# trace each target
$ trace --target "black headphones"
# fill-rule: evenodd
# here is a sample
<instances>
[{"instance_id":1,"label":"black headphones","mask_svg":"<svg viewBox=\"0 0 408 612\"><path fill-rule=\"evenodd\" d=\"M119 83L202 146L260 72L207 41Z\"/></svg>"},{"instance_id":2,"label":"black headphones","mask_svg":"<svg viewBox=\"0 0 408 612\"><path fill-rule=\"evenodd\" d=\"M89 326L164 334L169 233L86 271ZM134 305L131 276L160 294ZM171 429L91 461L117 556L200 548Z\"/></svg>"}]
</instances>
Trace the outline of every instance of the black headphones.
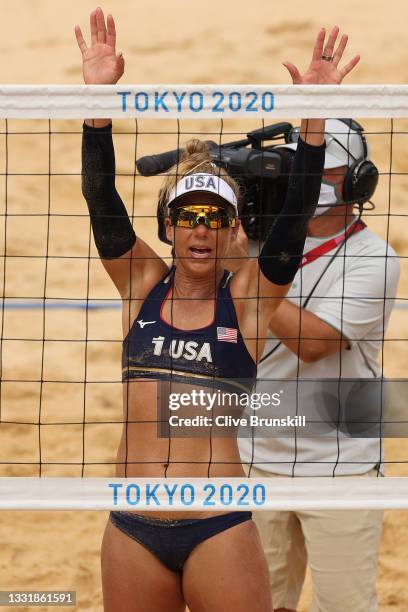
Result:
<instances>
[{"instance_id":1,"label":"black headphones","mask_svg":"<svg viewBox=\"0 0 408 612\"><path fill-rule=\"evenodd\" d=\"M364 132L364 128L356 121L352 119L337 119L347 125L349 129L357 132L361 139L363 150L363 155L358 158L354 158L346 147L337 139L335 134L330 134L334 141L353 158L353 162L349 168L344 179L343 188L343 203L352 203L363 204L371 199L378 184L379 174L378 170L374 163L368 159L368 148ZM287 143L295 141L291 132L284 136Z\"/></svg>"},{"instance_id":2,"label":"black headphones","mask_svg":"<svg viewBox=\"0 0 408 612\"><path fill-rule=\"evenodd\" d=\"M371 199L378 184L379 174L378 170L374 163L368 159L368 149L363 127L358 122L351 119L341 119L349 128L357 132L360 136L363 147L363 156L354 160L345 177L343 187L343 198L345 202L363 204ZM339 140L335 139L339 144Z\"/></svg>"},{"instance_id":3,"label":"black headphones","mask_svg":"<svg viewBox=\"0 0 408 612\"><path fill-rule=\"evenodd\" d=\"M163 193L160 190L158 201L157 210L156 214L158 222L158 238L163 242L169 245L172 245L172 242L168 240L165 227L164 220L167 215L166 213L167 211L166 200Z\"/></svg>"}]
</instances>

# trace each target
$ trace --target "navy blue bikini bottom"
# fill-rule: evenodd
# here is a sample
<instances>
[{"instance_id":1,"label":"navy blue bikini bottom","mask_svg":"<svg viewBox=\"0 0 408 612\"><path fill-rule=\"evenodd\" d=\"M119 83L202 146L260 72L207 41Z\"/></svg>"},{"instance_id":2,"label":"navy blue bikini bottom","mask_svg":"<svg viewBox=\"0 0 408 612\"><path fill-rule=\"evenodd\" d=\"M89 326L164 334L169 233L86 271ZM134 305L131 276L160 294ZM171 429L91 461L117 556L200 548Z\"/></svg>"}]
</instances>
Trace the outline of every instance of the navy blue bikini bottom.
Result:
<instances>
[{"instance_id":1,"label":"navy blue bikini bottom","mask_svg":"<svg viewBox=\"0 0 408 612\"><path fill-rule=\"evenodd\" d=\"M153 518L123 511L114 511L110 513L110 521L120 530L146 548L153 554L168 568L174 572L181 573L185 562L195 547L205 540L236 525L251 519L253 513L246 511L236 511L203 519L165 520Z\"/></svg>"}]
</instances>

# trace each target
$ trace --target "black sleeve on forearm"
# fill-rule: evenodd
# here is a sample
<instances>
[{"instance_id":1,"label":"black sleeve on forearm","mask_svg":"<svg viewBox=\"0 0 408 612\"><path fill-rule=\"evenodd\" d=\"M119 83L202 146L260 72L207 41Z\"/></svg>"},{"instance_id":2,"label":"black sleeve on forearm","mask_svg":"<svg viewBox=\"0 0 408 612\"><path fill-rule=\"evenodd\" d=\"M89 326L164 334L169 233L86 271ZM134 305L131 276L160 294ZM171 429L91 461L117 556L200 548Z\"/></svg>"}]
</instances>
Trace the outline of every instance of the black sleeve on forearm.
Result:
<instances>
[{"instance_id":1,"label":"black sleeve on forearm","mask_svg":"<svg viewBox=\"0 0 408 612\"><path fill-rule=\"evenodd\" d=\"M259 265L262 272L269 281L278 285L284 285L293 281L302 259L304 246L307 233L308 222L313 215L319 198L325 155L325 144L318 146L312 146L299 139L284 205L269 233L259 256Z\"/></svg>"},{"instance_id":2,"label":"black sleeve on forearm","mask_svg":"<svg viewBox=\"0 0 408 612\"><path fill-rule=\"evenodd\" d=\"M101 259L116 259L131 249L136 241L136 237L123 202L118 193L115 186L115 158L112 137L112 124L102 128L93 128L84 124L83 128L82 149L82 192L88 206L96 246Z\"/></svg>"}]
</instances>

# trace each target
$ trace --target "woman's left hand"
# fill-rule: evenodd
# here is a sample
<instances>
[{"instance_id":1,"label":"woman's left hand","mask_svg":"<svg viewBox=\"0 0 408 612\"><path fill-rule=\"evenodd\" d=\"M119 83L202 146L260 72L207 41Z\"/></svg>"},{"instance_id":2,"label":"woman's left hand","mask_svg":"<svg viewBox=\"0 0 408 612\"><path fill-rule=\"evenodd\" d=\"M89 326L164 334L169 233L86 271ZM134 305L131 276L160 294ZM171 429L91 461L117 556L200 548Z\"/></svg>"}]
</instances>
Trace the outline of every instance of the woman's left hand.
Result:
<instances>
[{"instance_id":1,"label":"woman's left hand","mask_svg":"<svg viewBox=\"0 0 408 612\"><path fill-rule=\"evenodd\" d=\"M341 68L340 63L348 41L348 36L343 34L335 51L334 50L339 32L339 28L336 25L332 30L325 45L326 32L323 27L317 35L311 62L305 73L301 75L298 69L294 64L287 62L283 64L289 72L292 78L293 84L340 84L346 75L350 73L360 60L360 55L356 55L345 65Z\"/></svg>"}]
</instances>

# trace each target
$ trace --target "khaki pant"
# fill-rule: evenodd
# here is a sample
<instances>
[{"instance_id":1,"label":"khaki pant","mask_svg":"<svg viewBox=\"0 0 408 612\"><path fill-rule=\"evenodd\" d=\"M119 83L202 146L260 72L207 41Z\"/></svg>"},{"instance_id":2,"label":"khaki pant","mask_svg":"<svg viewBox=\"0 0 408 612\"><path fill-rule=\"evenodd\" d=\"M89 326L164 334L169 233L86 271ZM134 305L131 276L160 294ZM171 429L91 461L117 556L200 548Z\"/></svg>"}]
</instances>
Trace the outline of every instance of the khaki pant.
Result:
<instances>
[{"instance_id":1,"label":"khaki pant","mask_svg":"<svg viewBox=\"0 0 408 612\"><path fill-rule=\"evenodd\" d=\"M261 511L252 513L259 531L269 567L272 595L275 610L282 607L296 610L305 576L307 561L310 565L313 593L312 612L376 612L378 608L376 590L377 565L383 518L383 510L326 510L322 511ZM279 476L251 467L251 478ZM373 469L361 477L377 476L377 471Z\"/></svg>"}]
</instances>

